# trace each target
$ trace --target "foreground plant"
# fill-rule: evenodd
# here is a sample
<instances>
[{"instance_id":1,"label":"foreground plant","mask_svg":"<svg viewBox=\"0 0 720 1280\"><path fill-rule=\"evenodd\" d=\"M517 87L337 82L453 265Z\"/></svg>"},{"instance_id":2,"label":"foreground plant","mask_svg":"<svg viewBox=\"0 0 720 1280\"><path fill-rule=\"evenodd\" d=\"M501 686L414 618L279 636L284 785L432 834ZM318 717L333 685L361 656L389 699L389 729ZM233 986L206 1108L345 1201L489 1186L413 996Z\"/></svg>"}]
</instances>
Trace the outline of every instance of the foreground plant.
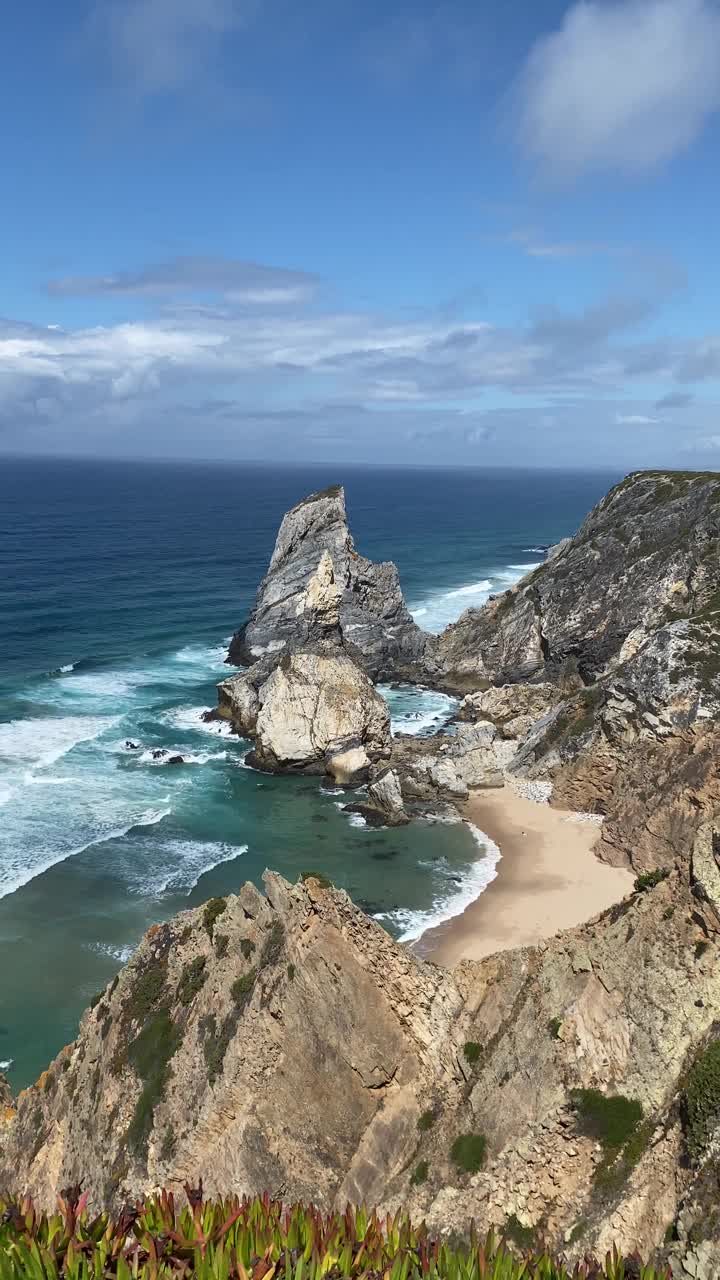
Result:
<instances>
[{"instance_id":1,"label":"foreground plant","mask_svg":"<svg viewBox=\"0 0 720 1280\"><path fill-rule=\"evenodd\" d=\"M88 1196L75 1187L63 1192L54 1215L39 1214L30 1199L0 1199L0 1280L103 1280L162 1280L166 1277L208 1280L336 1280L342 1276L375 1280L539 1280L667 1280L668 1274L613 1254L600 1264L587 1260L570 1270L544 1253L519 1259L491 1233L481 1243L473 1233L467 1244L456 1246L432 1238L424 1224L416 1228L403 1213L382 1219L362 1208L348 1208L344 1214L324 1215L313 1206L285 1205L264 1197L205 1201L200 1189L185 1187L187 1202L180 1208L170 1192L124 1208L117 1218L88 1212Z\"/></svg>"}]
</instances>

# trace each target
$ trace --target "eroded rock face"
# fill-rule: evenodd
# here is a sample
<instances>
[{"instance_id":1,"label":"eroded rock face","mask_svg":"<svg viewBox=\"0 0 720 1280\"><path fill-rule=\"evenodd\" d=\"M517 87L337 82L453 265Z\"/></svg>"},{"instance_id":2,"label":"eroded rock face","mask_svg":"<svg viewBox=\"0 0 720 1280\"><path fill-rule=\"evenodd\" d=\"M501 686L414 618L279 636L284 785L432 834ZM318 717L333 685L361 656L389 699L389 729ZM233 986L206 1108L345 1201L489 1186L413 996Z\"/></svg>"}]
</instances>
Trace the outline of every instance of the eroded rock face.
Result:
<instances>
[{"instance_id":1,"label":"eroded rock face","mask_svg":"<svg viewBox=\"0 0 720 1280\"><path fill-rule=\"evenodd\" d=\"M411 820L405 810L399 777L395 770L385 770L367 787L367 801L345 806L346 811L360 814L372 826L404 826Z\"/></svg>"},{"instance_id":2,"label":"eroded rock face","mask_svg":"<svg viewBox=\"0 0 720 1280\"><path fill-rule=\"evenodd\" d=\"M484 679L497 683L559 678L576 670L588 684L640 649L649 635L674 617L701 619L717 613L720 584L720 476L714 473L643 472L631 475L613 489L590 513L576 536L557 547L544 565L483 608L469 610L440 637L435 657L447 681L463 691Z\"/></svg>"},{"instance_id":3,"label":"eroded rock face","mask_svg":"<svg viewBox=\"0 0 720 1280\"><path fill-rule=\"evenodd\" d=\"M50 1208L60 1187L83 1180L94 1204L117 1205L159 1185L175 1190L201 1177L209 1194L271 1193L287 1200L310 1199L324 1208L367 1201L392 1211L402 1206L440 1232L466 1231L470 1222L503 1225L512 1213L562 1248L579 1222L571 1253L617 1244L622 1251L662 1252L666 1227L677 1218L688 1244L673 1246L679 1256L693 1256L688 1236L707 1210L702 1168L687 1163L677 1098L688 1066L716 1032L720 995L720 926L712 908L694 894L687 863L661 883L541 946L464 963L452 975L419 961L352 905L346 895L310 880L294 887L268 873L266 899L248 884L239 895L195 909L149 931L135 956L83 1019L78 1039L18 1101L17 1114L0 1134L0 1184L20 1185ZM623 1094L642 1103L645 1127L632 1161L608 1191L598 1178L604 1152L577 1122L571 1092L579 1087ZM450 1150L458 1134L484 1134L487 1164L471 1178L455 1165ZM428 1180L416 1185L412 1176L419 1161L427 1161ZM469 1043L482 1048L476 1060L464 1051Z\"/></svg>"},{"instance_id":4,"label":"eroded rock face","mask_svg":"<svg viewBox=\"0 0 720 1280\"><path fill-rule=\"evenodd\" d=\"M371 763L390 755L390 719L387 705L362 669L348 653L331 645L301 649L285 655L278 663L271 659L220 685L220 711L230 719L238 732L255 740L250 762L260 768L275 771L330 773L341 783L364 778Z\"/></svg>"},{"instance_id":5,"label":"eroded rock face","mask_svg":"<svg viewBox=\"0 0 720 1280\"><path fill-rule=\"evenodd\" d=\"M249 622L233 637L228 660L237 665L251 664L267 656L333 636L353 645L372 678L391 677L418 669L431 638L417 627L405 606L396 567L391 563L375 564L357 552L348 528L343 488L336 486L306 498L284 516L266 576L260 586Z\"/></svg>"}]
</instances>

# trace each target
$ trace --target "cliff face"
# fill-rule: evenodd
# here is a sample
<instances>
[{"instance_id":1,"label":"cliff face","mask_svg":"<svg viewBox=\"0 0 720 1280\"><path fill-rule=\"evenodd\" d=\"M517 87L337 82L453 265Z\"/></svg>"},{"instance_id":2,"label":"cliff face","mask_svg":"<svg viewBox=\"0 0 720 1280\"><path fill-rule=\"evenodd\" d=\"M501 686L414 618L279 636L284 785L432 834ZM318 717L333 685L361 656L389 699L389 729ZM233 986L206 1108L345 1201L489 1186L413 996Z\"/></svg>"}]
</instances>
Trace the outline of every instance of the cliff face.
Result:
<instances>
[{"instance_id":1,"label":"cliff face","mask_svg":"<svg viewBox=\"0 0 720 1280\"><path fill-rule=\"evenodd\" d=\"M415 624L405 605L395 564L375 564L357 552L347 525L344 491L339 485L305 499L283 517L266 577L259 587L252 614L245 626L233 637L228 656L229 663L247 665L289 647L293 648L321 638L341 637L356 650L371 678L392 677L419 664L429 639Z\"/></svg>"},{"instance_id":2,"label":"cliff face","mask_svg":"<svg viewBox=\"0 0 720 1280\"><path fill-rule=\"evenodd\" d=\"M271 874L265 899L251 886L150 930L132 961L83 1019L78 1040L62 1052L36 1086L19 1097L16 1117L0 1137L0 1184L21 1185L50 1206L59 1187L82 1180L93 1201L117 1205L144 1190L202 1180L209 1193L267 1190L284 1199L309 1198L324 1207L367 1200L393 1209L403 1204L437 1230L466 1230L470 1219L504 1225L512 1215L562 1248L573 1229L576 1247L662 1250L667 1228L678 1220L683 1252L707 1209L708 1160L704 1154L689 1163L682 1099L684 1075L714 1032L720 1003L720 875L708 830L695 862L585 926L535 949L506 953L449 973L416 960L338 892L312 881L293 887ZM632 1143L609 1152L579 1118L574 1090L595 1088L640 1102L643 1114ZM463 1134L487 1142L484 1168L466 1172L453 1150ZM720 1139L720 1098L708 1122Z\"/></svg>"},{"instance_id":3,"label":"cliff face","mask_svg":"<svg viewBox=\"0 0 720 1280\"><path fill-rule=\"evenodd\" d=\"M436 659L447 680L464 689L484 679L497 683L534 679L558 679L564 672L577 670L584 683L592 683L641 648L650 634L677 618L703 618L720 605L720 562L716 551L720 527L720 474L644 472L628 476L593 509L576 536L562 544L543 566L484 608L469 610L441 636Z\"/></svg>"}]
</instances>

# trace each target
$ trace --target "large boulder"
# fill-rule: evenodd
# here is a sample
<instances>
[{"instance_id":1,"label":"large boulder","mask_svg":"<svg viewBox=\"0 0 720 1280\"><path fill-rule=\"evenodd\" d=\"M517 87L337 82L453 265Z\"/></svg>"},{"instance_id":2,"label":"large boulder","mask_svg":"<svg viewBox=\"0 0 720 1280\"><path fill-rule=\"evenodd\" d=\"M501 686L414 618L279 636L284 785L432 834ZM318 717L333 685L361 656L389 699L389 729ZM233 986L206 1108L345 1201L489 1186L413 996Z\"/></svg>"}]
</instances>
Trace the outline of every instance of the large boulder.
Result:
<instances>
[{"instance_id":1,"label":"large boulder","mask_svg":"<svg viewBox=\"0 0 720 1280\"><path fill-rule=\"evenodd\" d=\"M267 573L258 590L251 617L231 642L227 661L236 665L249 665L264 657L328 638L353 644L372 679L413 673L432 640L417 627L405 605L395 564L374 563L357 553L347 522L343 487L335 486L305 498L284 516Z\"/></svg>"},{"instance_id":2,"label":"large boulder","mask_svg":"<svg viewBox=\"0 0 720 1280\"><path fill-rule=\"evenodd\" d=\"M340 783L366 778L370 764L389 756L391 736L389 710L365 673L349 653L331 645L304 648L284 655L276 665L261 663L243 675L226 681L219 687L220 713L231 721L238 732L255 740L249 762L260 768L276 772L330 773Z\"/></svg>"}]
</instances>

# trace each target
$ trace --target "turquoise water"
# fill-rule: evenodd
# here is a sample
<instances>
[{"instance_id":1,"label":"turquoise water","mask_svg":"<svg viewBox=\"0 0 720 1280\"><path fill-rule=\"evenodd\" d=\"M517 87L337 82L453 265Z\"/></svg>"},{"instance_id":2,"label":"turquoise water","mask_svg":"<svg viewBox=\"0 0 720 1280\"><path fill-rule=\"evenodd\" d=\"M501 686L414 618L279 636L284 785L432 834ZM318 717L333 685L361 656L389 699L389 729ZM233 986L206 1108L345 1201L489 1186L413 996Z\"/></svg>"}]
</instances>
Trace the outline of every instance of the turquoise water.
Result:
<instances>
[{"instance_id":1,"label":"turquoise water","mask_svg":"<svg viewBox=\"0 0 720 1280\"><path fill-rule=\"evenodd\" d=\"M267 865L294 879L306 869L323 871L399 937L415 936L430 923L459 910L483 886L477 835L465 826L418 822L398 832L376 832L349 818L320 780L262 777L243 765L247 745L199 718L214 703L227 637L247 613L284 510L306 493L341 478L357 544L366 555L398 561L407 599L421 624L436 630L543 558L542 548L572 530L615 477L597 475L350 470L219 467L5 462L0 473L2 528L0 575L0 961L0 1057L15 1088L28 1083L75 1032L80 1011L120 966L149 923L260 876ZM452 711L452 702L432 692L387 689L396 730L430 732ZM183 754L185 765L171 766L152 755L159 750Z\"/></svg>"}]
</instances>

